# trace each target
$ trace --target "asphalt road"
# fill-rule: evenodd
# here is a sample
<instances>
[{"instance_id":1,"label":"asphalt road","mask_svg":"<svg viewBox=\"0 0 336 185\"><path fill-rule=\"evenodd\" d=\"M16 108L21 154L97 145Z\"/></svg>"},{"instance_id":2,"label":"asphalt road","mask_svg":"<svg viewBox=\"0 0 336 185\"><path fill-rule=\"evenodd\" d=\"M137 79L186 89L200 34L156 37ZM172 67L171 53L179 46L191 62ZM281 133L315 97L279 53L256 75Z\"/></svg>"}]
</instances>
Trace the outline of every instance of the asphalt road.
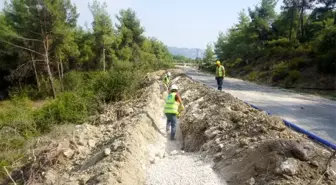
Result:
<instances>
[{"instance_id":1,"label":"asphalt road","mask_svg":"<svg viewBox=\"0 0 336 185\"><path fill-rule=\"evenodd\" d=\"M336 101L329 100L318 96L296 93L273 87L259 85L249 82L237 79L229 78L224 78L223 90L244 101L254 105L262 109L280 117L297 125L304 129L309 131L334 144L336 144ZM192 78L213 88L217 88L215 77L207 74L199 73L194 68L185 67L185 73Z\"/></svg>"}]
</instances>

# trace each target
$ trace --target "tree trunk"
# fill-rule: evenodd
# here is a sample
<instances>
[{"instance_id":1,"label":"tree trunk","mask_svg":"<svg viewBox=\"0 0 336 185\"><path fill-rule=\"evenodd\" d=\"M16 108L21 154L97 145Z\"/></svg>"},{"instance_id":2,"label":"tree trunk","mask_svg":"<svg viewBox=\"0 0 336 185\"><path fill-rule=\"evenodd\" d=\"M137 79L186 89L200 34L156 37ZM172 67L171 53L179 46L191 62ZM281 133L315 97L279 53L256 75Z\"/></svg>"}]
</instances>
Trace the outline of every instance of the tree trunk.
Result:
<instances>
[{"instance_id":1,"label":"tree trunk","mask_svg":"<svg viewBox=\"0 0 336 185\"><path fill-rule=\"evenodd\" d=\"M104 73L106 71L106 67L105 54L105 49L103 49L102 55L103 69Z\"/></svg>"},{"instance_id":2,"label":"tree trunk","mask_svg":"<svg viewBox=\"0 0 336 185\"><path fill-rule=\"evenodd\" d=\"M62 92L64 90L63 85L62 77L61 72L61 62L62 64L61 58L60 60L57 64L58 75L60 83L61 88Z\"/></svg>"},{"instance_id":3,"label":"tree trunk","mask_svg":"<svg viewBox=\"0 0 336 185\"><path fill-rule=\"evenodd\" d=\"M39 93L41 91L39 78L37 72L36 66L36 62L33 56L33 54L31 54L31 56L33 67L34 72L36 80L37 88Z\"/></svg>"},{"instance_id":4,"label":"tree trunk","mask_svg":"<svg viewBox=\"0 0 336 185\"><path fill-rule=\"evenodd\" d=\"M304 14L305 2L306 1L302 0L301 8L300 17L300 24L301 36L304 37L304 24L303 26L304 22Z\"/></svg>"},{"instance_id":5,"label":"tree trunk","mask_svg":"<svg viewBox=\"0 0 336 185\"><path fill-rule=\"evenodd\" d=\"M47 69L49 80L53 95L54 98L56 98L56 93L54 84L53 77L50 67L49 55L48 50L49 52L48 37L47 35L44 42L45 54L45 61Z\"/></svg>"},{"instance_id":6,"label":"tree trunk","mask_svg":"<svg viewBox=\"0 0 336 185\"><path fill-rule=\"evenodd\" d=\"M62 80L64 77L64 73L63 62L61 60L61 76Z\"/></svg>"},{"instance_id":7,"label":"tree trunk","mask_svg":"<svg viewBox=\"0 0 336 185\"><path fill-rule=\"evenodd\" d=\"M292 10L291 19L289 33L289 39L291 42L292 38L292 31L293 27L294 19L295 5L293 5Z\"/></svg>"}]
</instances>

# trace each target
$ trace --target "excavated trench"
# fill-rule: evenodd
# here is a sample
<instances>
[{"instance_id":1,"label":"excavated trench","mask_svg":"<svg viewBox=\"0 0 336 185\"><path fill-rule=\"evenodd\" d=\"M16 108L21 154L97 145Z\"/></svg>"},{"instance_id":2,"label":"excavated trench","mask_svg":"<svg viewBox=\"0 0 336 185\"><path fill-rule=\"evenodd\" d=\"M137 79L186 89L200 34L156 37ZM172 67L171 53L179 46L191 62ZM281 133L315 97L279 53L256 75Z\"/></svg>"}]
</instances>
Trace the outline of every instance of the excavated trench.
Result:
<instances>
[{"instance_id":1,"label":"excavated trench","mask_svg":"<svg viewBox=\"0 0 336 185\"><path fill-rule=\"evenodd\" d=\"M193 81L178 70L172 70L174 78L173 83L177 84L186 108L181 117L176 141L169 141L165 133L165 119L163 113L164 98L166 94L160 89L161 77L164 71L148 74L143 83L143 88L139 90L139 97L131 101L116 103L105 107L105 112L91 120L92 124L85 124L66 128L68 135L46 136L39 140L40 146L34 149L33 154L35 158L20 171L13 172L13 178L17 174L25 174L25 178L19 175L13 179L26 184L71 184L75 185L94 184L116 184L133 185L137 184L156 185L185 184L215 185L222 184L236 185L245 184L251 185L258 184L336 184L335 162L329 159L332 152L325 149L285 127L280 118L270 116L250 107L241 101L228 94L211 89ZM9 184L11 180L7 180L0 184ZM45 165L41 167L41 160Z\"/></svg>"}]
</instances>

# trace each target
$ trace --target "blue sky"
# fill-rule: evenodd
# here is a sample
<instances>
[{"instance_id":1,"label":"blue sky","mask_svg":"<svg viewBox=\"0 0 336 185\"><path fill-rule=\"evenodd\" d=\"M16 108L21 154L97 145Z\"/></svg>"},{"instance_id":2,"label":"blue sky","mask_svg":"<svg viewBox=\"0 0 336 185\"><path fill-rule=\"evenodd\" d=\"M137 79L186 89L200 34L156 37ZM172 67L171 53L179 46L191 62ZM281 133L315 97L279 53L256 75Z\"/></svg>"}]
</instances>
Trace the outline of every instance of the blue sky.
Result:
<instances>
[{"instance_id":1,"label":"blue sky","mask_svg":"<svg viewBox=\"0 0 336 185\"><path fill-rule=\"evenodd\" d=\"M205 48L207 43L215 41L218 35L219 31L225 31L237 22L237 16L239 11L258 4L260 0L235 0L233 1L223 0L149 0L106 0L108 6L108 10L114 21L115 21L115 15L120 9L131 8L136 11L138 17L146 30L146 35L155 37L162 41L169 46L196 48ZM91 0L72 0L77 6L78 11L80 15L78 24L83 25L87 22L90 26L92 19L92 17L88 9L88 3L93 1ZM2 8L5 0L0 0L0 8ZM280 11L280 2L277 6L277 11Z\"/></svg>"}]
</instances>

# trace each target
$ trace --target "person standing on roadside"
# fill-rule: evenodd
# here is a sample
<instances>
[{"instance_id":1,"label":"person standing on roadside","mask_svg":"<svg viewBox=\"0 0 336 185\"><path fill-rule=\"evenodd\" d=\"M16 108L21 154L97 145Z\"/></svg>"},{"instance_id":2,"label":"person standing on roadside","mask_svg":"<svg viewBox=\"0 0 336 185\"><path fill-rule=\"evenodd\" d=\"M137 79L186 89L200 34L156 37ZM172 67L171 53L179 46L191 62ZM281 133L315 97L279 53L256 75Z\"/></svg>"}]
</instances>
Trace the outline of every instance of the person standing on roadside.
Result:
<instances>
[{"instance_id":1,"label":"person standing on roadside","mask_svg":"<svg viewBox=\"0 0 336 185\"><path fill-rule=\"evenodd\" d=\"M170 138L171 140L175 140L175 136L177 123L177 120L181 111L183 111L184 108L181 97L180 96L177 91L178 91L178 87L174 84L173 84L170 89L170 91L166 99L165 105L164 108L164 112L167 118L166 129L167 135L169 132L171 126Z\"/></svg>"},{"instance_id":2,"label":"person standing on roadside","mask_svg":"<svg viewBox=\"0 0 336 185\"><path fill-rule=\"evenodd\" d=\"M223 65L221 65L220 61L217 61L216 64L216 78L218 89L218 90L222 91L223 82L225 75L225 69Z\"/></svg>"}]
</instances>

